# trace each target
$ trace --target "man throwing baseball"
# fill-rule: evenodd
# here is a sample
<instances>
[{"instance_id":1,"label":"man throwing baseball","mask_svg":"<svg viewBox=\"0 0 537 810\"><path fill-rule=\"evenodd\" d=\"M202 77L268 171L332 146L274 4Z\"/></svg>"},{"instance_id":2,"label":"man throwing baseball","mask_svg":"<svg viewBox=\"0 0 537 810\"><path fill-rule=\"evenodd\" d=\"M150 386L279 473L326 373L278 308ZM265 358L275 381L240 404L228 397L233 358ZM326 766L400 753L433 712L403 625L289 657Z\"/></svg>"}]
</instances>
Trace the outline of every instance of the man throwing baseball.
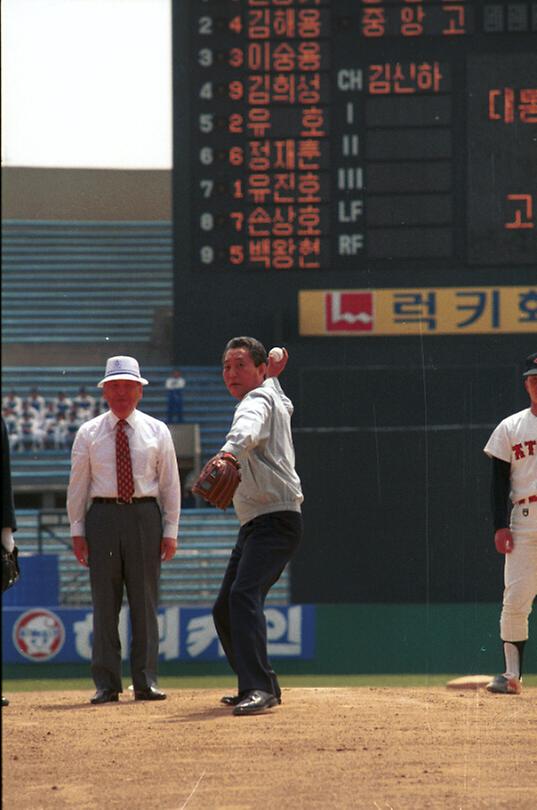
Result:
<instances>
[{"instance_id":1,"label":"man throwing baseball","mask_svg":"<svg viewBox=\"0 0 537 810\"><path fill-rule=\"evenodd\" d=\"M232 425L220 452L206 466L193 490L217 506L225 507L232 495L222 496L221 482L225 479L227 469L234 490L233 503L241 526L213 610L215 626L229 663L238 677L238 695L222 697L223 704L233 706L234 715L257 714L281 703L281 692L276 675L268 661L266 623L263 611L265 598L298 547L302 534L301 505L303 498L300 481L294 468L294 450L291 433L292 404L281 388L278 377L286 366L289 353L284 349L267 356L265 347L252 337L236 337L228 342L223 355L223 379L228 390L238 401ZM212 501L211 490L219 493Z\"/></svg>"},{"instance_id":2,"label":"man throwing baseball","mask_svg":"<svg viewBox=\"0 0 537 810\"><path fill-rule=\"evenodd\" d=\"M500 622L500 628L505 660L505 672L495 677L487 686L489 692L504 694L519 694L521 690L523 652L528 636L528 619L537 590L537 352L526 358L526 369L523 375L525 387L530 399L530 407L506 418L494 430L483 450L493 461L493 478L492 483L494 526L495 530L494 541L498 552L505 555L503 604ZM509 520L509 500L513 504Z\"/></svg>"}]
</instances>

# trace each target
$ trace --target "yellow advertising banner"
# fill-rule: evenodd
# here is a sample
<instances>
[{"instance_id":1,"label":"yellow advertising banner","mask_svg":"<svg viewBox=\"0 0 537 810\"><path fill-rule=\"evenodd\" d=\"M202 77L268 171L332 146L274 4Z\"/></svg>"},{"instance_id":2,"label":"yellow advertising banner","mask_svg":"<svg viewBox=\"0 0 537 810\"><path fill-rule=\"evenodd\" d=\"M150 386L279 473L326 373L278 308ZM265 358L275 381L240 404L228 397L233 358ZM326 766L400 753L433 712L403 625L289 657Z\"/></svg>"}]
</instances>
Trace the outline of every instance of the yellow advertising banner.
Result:
<instances>
[{"instance_id":1,"label":"yellow advertising banner","mask_svg":"<svg viewBox=\"0 0 537 810\"><path fill-rule=\"evenodd\" d=\"M537 286L414 288L384 289L306 290L299 291L299 334L305 336L348 336L413 335L521 333L537 333Z\"/></svg>"}]
</instances>

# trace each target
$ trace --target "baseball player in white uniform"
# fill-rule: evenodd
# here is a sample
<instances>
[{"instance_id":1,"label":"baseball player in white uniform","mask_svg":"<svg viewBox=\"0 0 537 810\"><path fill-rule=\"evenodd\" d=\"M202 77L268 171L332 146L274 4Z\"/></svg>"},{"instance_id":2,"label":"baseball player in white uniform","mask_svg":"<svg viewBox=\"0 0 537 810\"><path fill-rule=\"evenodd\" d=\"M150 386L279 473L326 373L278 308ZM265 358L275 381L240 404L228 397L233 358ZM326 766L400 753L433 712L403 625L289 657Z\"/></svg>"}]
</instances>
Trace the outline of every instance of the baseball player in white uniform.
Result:
<instances>
[{"instance_id":1,"label":"baseball player in white uniform","mask_svg":"<svg viewBox=\"0 0 537 810\"><path fill-rule=\"evenodd\" d=\"M494 540L497 551L505 555L503 604L500 621L500 635L503 642L505 665L504 673L496 676L487 686L489 692L504 694L519 694L521 690L523 652L528 636L528 619L537 591L537 352L526 358L526 369L523 375L525 387L530 399L530 407L505 418L494 430L483 450L493 461L492 496L495 535ZM513 506L509 518L509 501Z\"/></svg>"}]
</instances>

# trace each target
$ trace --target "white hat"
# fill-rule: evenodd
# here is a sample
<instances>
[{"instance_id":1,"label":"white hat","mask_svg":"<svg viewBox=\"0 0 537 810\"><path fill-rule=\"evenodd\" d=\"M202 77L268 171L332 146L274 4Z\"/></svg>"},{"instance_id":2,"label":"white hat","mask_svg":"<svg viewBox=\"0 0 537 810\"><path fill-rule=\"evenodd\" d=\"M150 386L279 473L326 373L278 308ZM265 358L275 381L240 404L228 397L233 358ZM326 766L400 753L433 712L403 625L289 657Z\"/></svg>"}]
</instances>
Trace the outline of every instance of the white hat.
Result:
<instances>
[{"instance_id":1,"label":"white hat","mask_svg":"<svg viewBox=\"0 0 537 810\"><path fill-rule=\"evenodd\" d=\"M148 381L141 377L140 370L138 362L135 358L127 356L115 356L108 359L106 363L105 374L104 378L99 382L97 387L102 388L105 382L113 380L131 380L139 382L143 385L147 385Z\"/></svg>"}]
</instances>

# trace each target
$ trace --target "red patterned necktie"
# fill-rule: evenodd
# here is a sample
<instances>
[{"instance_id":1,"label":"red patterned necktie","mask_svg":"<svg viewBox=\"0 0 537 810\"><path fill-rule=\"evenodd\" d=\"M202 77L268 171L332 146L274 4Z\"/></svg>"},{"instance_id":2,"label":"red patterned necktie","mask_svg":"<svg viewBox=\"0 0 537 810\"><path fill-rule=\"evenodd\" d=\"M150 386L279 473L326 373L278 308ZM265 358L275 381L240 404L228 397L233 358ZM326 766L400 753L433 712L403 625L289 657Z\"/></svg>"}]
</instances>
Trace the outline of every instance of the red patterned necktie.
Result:
<instances>
[{"instance_id":1,"label":"red patterned necktie","mask_svg":"<svg viewBox=\"0 0 537 810\"><path fill-rule=\"evenodd\" d=\"M130 501L134 493L134 486L131 461L128 438L125 430L126 420L120 419L117 424L116 441L116 460L117 482L117 498L123 500Z\"/></svg>"}]
</instances>

